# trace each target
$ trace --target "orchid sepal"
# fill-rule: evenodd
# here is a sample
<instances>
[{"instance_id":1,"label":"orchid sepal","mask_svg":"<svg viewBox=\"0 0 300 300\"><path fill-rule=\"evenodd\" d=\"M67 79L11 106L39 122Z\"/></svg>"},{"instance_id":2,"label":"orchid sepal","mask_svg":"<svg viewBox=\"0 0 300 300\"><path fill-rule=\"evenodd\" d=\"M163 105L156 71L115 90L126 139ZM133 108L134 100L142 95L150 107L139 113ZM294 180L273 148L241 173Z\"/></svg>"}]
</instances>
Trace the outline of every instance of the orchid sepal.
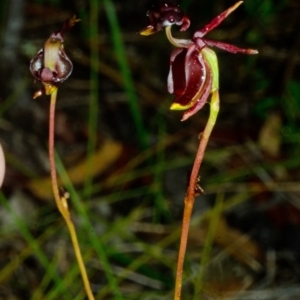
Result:
<instances>
[{"instance_id":1,"label":"orchid sepal","mask_svg":"<svg viewBox=\"0 0 300 300\"><path fill-rule=\"evenodd\" d=\"M211 49L206 47L201 50L201 53L205 58L210 67L212 74L212 81L211 92L215 91L215 90L219 89L219 74L218 59L216 53Z\"/></svg>"}]
</instances>

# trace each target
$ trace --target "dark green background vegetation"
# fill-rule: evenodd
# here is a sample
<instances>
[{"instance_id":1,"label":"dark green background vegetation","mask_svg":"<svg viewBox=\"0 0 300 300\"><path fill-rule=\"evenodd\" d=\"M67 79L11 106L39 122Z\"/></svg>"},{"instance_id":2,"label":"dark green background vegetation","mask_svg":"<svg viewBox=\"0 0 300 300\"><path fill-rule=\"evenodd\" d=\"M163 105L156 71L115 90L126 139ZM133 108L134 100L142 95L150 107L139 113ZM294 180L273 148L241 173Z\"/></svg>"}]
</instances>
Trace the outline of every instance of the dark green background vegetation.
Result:
<instances>
[{"instance_id":1,"label":"dark green background vegetation","mask_svg":"<svg viewBox=\"0 0 300 300\"><path fill-rule=\"evenodd\" d=\"M187 175L193 162L199 133L203 130L208 116L208 105L186 122L180 123L182 113L168 110L172 100L166 88L170 54L173 49L162 32L148 37L138 36L137 31L147 24L146 13L153 1L56 1L2 0L0 15L1 36L0 91L0 141L5 151L7 162L6 178L0 194L0 299L85 299L78 270L65 226L54 205L49 187L42 179L48 180L49 172L47 153L49 99L45 96L32 101L32 94L40 87L39 83L34 83L28 68L30 60L52 32L59 29L64 20L75 13L82 20L66 35L65 48L74 65L73 75L58 89L56 144L58 167L64 187L71 193L70 203L96 299L171 299ZM204 299L222 298L220 291L245 291L238 299L281 299L282 294L288 299L299 299L300 243L300 171L300 134L300 51L300 4L298 0L248 0L210 34L208 38L260 50L257 56L236 55L219 50L221 111L206 153L201 171L201 185L207 194L197 198L191 239L188 248L183 299L192 299L194 285L198 285L200 258L206 275L200 279L204 286ZM235 230L242 239L246 233L260 250L260 255L252 257L249 264L230 254L229 245L220 245L216 235L210 252L201 258L201 246L209 244L206 237L206 222L221 217L228 226L219 231L224 235ZM191 37L193 32L235 2L226 0L179 1L191 21L191 28L183 34L174 28L174 35ZM81 164L102 151L103 145L115 145L121 152L114 156L112 147L103 158L94 161L100 170L90 172L91 176L81 176ZM222 215L215 215L214 203L219 196L223 199ZM78 181L70 180L66 172L77 167Z\"/></svg>"}]
</instances>

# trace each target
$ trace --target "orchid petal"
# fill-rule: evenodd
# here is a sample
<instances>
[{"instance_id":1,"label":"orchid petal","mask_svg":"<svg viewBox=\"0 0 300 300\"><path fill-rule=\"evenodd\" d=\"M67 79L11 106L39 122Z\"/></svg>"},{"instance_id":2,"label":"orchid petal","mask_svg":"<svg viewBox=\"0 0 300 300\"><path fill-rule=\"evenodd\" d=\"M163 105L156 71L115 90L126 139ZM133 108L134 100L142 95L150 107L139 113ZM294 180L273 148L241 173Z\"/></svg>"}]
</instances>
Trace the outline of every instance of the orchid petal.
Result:
<instances>
[{"instance_id":1,"label":"orchid petal","mask_svg":"<svg viewBox=\"0 0 300 300\"><path fill-rule=\"evenodd\" d=\"M181 121L185 121L186 120L200 110L207 102L207 101L212 89L212 80L213 82L212 74L213 73L209 72L207 79L203 88L201 92L202 92L199 99L195 102L193 106L185 112L181 120Z\"/></svg>"},{"instance_id":2,"label":"orchid petal","mask_svg":"<svg viewBox=\"0 0 300 300\"><path fill-rule=\"evenodd\" d=\"M173 64L173 68L171 69L174 89L174 93L176 97L171 107L172 110L184 110L189 108L193 106L196 100L198 99L205 84L207 74L207 70L208 66L205 62L202 56L194 45L188 49L183 49L181 53L177 55ZM182 62L182 57L185 53L184 68Z\"/></svg>"},{"instance_id":3,"label":"orchid petal","mask_svg":"<svg viewBox=\"0 0 300 300\"><path fill-rule=\"evenodd\" d=\"M170 69L167 82L168 82L168 92L172 94L174 93L177 95L182 95L184 92L186 88L186 78L182 76L182 73L184 69L185 59L187 49L181 48L176 48L172 53L170 59Z\"/></svg>"},{"instance_id":4,"label":"orchid petal","mask_svg":"<svg viewBox=\"0 0 300 300\"><path fill-rule=\"evenodd\" d=\"M201 38L207 34L209 32L218 26L223 20L243 3L243 1L239 1L219 15L212 20L206 25L201 29L196 31L193 38Z\"/></svg>"},{"instance_id":5,"label":"orchid petal","mask_svg":"<svg viewBox=\"0 0 300 300\"><path fill-rule=\"evenodd\" d=\"M214 41L206 39L202 39L203 42L209 46L217 47L218 48L235 54L238 53L246 54L249 55L253 55L258 54L258 51L254 49L244 48L237 47L237 46L222 42Z\"/></svg>"}]
</instances>

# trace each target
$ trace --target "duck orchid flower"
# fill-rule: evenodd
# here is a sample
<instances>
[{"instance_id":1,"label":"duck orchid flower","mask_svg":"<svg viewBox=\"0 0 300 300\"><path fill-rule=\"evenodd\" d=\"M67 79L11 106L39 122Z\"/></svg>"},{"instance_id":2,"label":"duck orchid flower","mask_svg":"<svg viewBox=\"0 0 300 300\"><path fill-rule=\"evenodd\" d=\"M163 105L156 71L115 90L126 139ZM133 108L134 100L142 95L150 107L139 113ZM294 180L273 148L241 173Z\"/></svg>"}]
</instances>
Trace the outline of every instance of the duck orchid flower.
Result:
<instances>
[{"instance_id":1,"label":"duck orchid flower","mask_svg":"<svg viewBox=\"0 0 300 300\"><path fill-rule=\"evenodd\" d=\"M33 98L35 99L43 94L50 95L53 91L57 89L58 85L67 79L71 74L73 69L73 65L71 61L67 55L64 49L64 34L80 20L73 16L65 21L60 31L52 33L49 38L45 41L44 47L39 50L30 62L30 70L35 79L41 81L44 86L44 89L38 91L34 94Z\"/></svg>"},{"instance_id":2,"label":"duck orchid flower","mask_svg":"<svg viewBox=\"0 0 300 300\"><path fill-rule=\"evenodd\" d=\"M187 119L201 109L208 100L210 94L218 90L219 86L219 74L217 57L215 53L210 47L216 47L232 53L257 54L258 50L240 48L233 45L203 38L206 34L215 28L232 12L244 1L240 1L216 17L210 22L202 28L196 31L191 39L178 39L173 37L171 31L172 25L180 26L180 31L186 31L190 24L189 18L186 16L178 5L172 2L166 2L152 8L147 14L149 21L149 25L139 32L142 35L149 35L165 29L166 35L169 40L176 48L171 54L170 61L170 69L168 77L168 89L169 93L174 94L175 98L170 108L172 110L186 110L182 118L182 122Z\"/></svg>"}]
</instances>

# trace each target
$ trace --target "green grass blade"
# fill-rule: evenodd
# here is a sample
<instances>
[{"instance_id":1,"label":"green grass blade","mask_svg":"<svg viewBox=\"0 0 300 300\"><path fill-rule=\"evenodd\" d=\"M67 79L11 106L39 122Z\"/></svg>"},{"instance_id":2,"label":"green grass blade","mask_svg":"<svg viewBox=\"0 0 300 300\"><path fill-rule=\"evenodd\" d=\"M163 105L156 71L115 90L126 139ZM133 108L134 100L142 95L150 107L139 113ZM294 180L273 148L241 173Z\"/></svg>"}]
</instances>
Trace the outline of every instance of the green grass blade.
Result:
<instances>
[{"instance_id":1,"label":"green grass blade","mask_svg":"<svg viewBox=\"0 0 300 300\"><path fill-rule=\"evenodd\" d=\"M122 38L120 27L118 21L116 14L114 5L111 0L103 0L104 6L108 19L111 30L111 35L114 47L114 50L118 60L119 65L123 78L125 91L127 95L130 109L137 133L139 142L141 149L146 149L148 142L148 135L145 128L144 128L141 111L135 91L134 85L131 74L130 69L128 62L126 58L126 53Z\"/></svg>"},{"instance_id":2,"label":"green grass blade","mask_svg":"<svg viewBox=\"0 0 300 300\"><path fill-rule=\"evenodd\" d=\"M62 179L64 183L71 195L72 203L74 204L77 211L82 216L84 229L88 236L90 240L92 246L96 252L105 272L112 293L113 293L116 300L122 300L123 298L119 289L111 267L105 251L104 246L99 238L95 233L94 229L91 223L86 209L80 199L79 195L75 190L61 161L57 154L56 157L56 163L58 172Z\"/></svg>"},{"instance_id":3,"label":"green grass blade","mask_svg":"<svg viewBox=\"0 0 300 300\"><path fill-rule=\"evenodd\" d=\"M38 259L42 265L47 271L56 285L59 290L61 294L61 299L71 300L72 296L69 291L63 280L57 273L54 267L41 249L40 246L36 240L32 235L29 229L26 224L22 221L12 209L9 204L2 192L0 192L0 202L7 211L11 216L15 222L20 232L33 250Z\"/></svg>"},{"instance_id":4,"label":"green grass blade","mask_svg":"<svg viewBox=\"0 0 300 300\"><path fill-rule=\"evenodd\" d=\"M90 95L89 112L88 135L87 158L87 177L85 178L84 189L83 193L85 198L89 198L92 193L93 184L92 183L92 170L94 163L92 158L94 153L96 149L97 129L98 107L99 91L98 85L99 79L97 67L99 62L98 46L97 40L99 35L98 32L98 24L99 6L97 0L90 1L90 18L89 29L90 33L89 35L91 56L90 61Z\"/></svg>"}]
</instances>

